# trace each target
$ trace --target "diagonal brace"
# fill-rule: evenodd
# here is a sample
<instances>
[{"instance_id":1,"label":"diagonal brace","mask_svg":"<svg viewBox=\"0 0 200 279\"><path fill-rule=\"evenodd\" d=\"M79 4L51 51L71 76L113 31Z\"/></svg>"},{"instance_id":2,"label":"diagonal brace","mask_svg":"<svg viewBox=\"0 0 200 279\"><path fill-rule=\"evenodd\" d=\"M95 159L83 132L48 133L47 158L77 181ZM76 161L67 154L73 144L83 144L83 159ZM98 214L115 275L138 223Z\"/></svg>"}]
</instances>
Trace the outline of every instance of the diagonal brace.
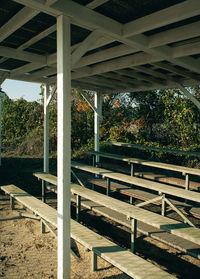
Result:
<instances>
[{"instance_id":1,"label":"diagonal brace","mask_svg":"<svg viewBox=\"0 0 200 279\"><path fill-rule=\"evenodd\" d=\"M93 111L97 113L98 116L102 119L103 118L102 114L99 114L98 110L97 110L93 104L92 104L87 95L83 90L79 90L80 93L85 100L90 106L93 110Z\"/></svg>"}]
</instances>

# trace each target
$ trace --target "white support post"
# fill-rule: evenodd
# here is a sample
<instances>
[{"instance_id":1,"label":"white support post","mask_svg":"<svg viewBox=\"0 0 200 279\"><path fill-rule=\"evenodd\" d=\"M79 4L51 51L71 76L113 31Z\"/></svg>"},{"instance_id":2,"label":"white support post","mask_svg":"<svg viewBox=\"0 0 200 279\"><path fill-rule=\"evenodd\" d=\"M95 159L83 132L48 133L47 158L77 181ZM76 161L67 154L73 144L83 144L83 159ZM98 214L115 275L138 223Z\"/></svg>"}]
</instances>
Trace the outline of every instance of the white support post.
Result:
<instances>
[{"instance_id":1,"label":"white support post","mask_svg":"<svg viewBox=\"0 0 200 279\"><path fill-rule=\"evenodd\" d=\"M2 108L2 99L0 94L0 166L1 166L1 108ZM0 93L1 94L1 93Z\"/></svg>"},{"instance_id":2,"label":"white support post","mask_svg":"<svg viewBox=\"0 0 200 279\"><path fill-rule=\"evenodd\" d=\"M49 85L46 84L45 86L44 95L44 164L43 168L44 172L49 172L49 105L47 104L47 100L49 96Z\"/></svg>"},{"instance_id":3,"label":"white support post","mask_svg":"<svg viewBox=\"0 0 200 279\"><path fill-rule=\"evenodd\" d=\"M70 21L66 16L61 15L57 17L57 87L58 109L58 127L57 164L58 168L57 172L58 178L58 228L58 239L57 278L62 279L70 279L70 205L70 184L71 176L70 178L71 170L71 54Z\"/></svg>"},{"instance_id":4,"label":"white support post","mask_svg":"<svg viewBox=\"0 0 200 279\"><path fill-rule=\"evenodd\" d=\"M94 101L95 107L97 111L97 113L95 110L94 117L94 149L99 152L99 148L100 130L100 115L102 115L102 94L99 92L95 92ZM99 163L99 157L100 156L96 155L96 164Z\"/></svg>"},{"instance_id":5,"label":"white support post","mask_svg":"<svg viewBox=\"0 0 200 279\"><path fill-rule=\"evenodd\" d=\"M0 89L0 167L1 165L1 122L2 124L1 116L2 104L2 100L4 96L5 98L5 94L2 90L1 92L1 87Z\"/></svg>"}]
</instances>

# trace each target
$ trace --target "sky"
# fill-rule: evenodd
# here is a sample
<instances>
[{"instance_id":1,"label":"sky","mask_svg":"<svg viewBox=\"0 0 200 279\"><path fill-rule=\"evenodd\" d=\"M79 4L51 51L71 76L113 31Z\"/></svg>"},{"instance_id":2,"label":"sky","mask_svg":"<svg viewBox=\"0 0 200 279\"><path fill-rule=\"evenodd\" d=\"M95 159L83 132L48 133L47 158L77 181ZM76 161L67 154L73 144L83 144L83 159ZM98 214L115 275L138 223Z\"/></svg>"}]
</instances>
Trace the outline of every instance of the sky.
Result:
<instances>
[{"instance_id":1,"label":"sky","mask_svg":"<svg viewBox=\"0 0 200 279\"><path fill-rule=\"evenodd\" d=\"M6 79L4 82L1 86L2 90L12 99L18 99L22 97L26 100L29 101L39 101L40 98L41 100L41 96L38 94L41 92L40 85L42 84L28 82L24 82L20 81Z\"/></svg>"}]
</instances>

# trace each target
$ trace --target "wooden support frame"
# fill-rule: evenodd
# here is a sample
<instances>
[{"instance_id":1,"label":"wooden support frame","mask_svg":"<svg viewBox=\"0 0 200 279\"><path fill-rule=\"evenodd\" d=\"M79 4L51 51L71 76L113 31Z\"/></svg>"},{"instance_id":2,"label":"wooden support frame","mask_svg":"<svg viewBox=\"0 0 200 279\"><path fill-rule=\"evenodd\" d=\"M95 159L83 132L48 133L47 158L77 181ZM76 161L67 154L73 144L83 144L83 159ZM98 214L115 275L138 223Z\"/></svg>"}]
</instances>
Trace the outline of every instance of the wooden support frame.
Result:
<instances>
[{"instance_id":1,"label":"wooden support frame","mask_svg":"<svg viewBox=\"0 0 200 279\"><path fill-rule=\"evenodd\" d=\"M93 251L91 251L91 269L93 272L97 271L97 258L98 258L97 254Z\"/></svg>"},{"instance_id":2,"label":"wooden support frame","mask_svg":"<svg viewBox=\"0 0 200 279\"><path fill-rule=\"evenodd\" d=\"M136 254L136 246L137 230L137 219L131 219L131 252L134 254Z\"/></svg>"},{"instance_id":3,"label":"wooden support frame","mask_svg":"<svg viewBox=\"0 0 200 279\"><path fill-rule=\"evenodd\" d=\"M58 156L57 154L58 168L58 217L57 221L58 227L58 270L57 277L60 279L70 279L70 212L71 208L70 207L71 203L70 199L71 167L71 52L70 19L62 15L61 15L57 17L57 80L58 102Z\"/></svg>"},{"instance_id":4,"label":"wooden support frame","mask_svg":"<svg viewBox=\"0 0 200 279\"><path fill-rule=\"evenodd\" d=\"M76 195L76 221L79 222L80 222L80 218L81 204L81 196L80 195Z\"/></svg>"},{"instance_id":5,"label":"wooden support frame","mask_svg":"<svg viewBox=\"0 0 200 279\"><path fill-rule=\"evenodd\" d=\"M106 191L106 195L109 196L110 194L111 181L110 178L105 179L107 180L107 186Z\"/></svg>"},{"instance_id":6,"label":"wooden support frame","mask_svg":"<svg viewBox=\"0 0 200 279\"><path fill-rule=\"evenodd\" d=\"M165 202L170 205L170 208L171 206L173 210L177 212L179 216L181 216L185 223L188 223L190 226L195 227L195 225L181 212L169 199L165 198L164 197Z\"/></svg>"},{"instance_id":7,"label":"wooden support frame","mask_svg":"<svg viewBox=\"0 0 200 279\"><path fill-rule=\"evenodd\" d=\"M96 111L94 113L94 147L95 151L99 151L100 149L100 115L102 115L102 94L99 92L95 92L94 99L94 103ZM98 164L99 162L99 155L95 156L96 160L96 162L94 163Z\"/></svg>"}]
</instances>

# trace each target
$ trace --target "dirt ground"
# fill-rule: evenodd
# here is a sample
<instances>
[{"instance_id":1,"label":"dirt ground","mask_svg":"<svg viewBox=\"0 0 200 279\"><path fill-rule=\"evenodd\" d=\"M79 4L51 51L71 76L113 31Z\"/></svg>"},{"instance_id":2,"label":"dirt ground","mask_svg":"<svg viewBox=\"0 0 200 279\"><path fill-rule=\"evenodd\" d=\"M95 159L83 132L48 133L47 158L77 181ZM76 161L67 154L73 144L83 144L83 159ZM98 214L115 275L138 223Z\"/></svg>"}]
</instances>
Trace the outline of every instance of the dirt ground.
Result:
<instances>
[{"instance_id":1,"label":"dirt ground","mask_svg":"<svg viewBox=\"0 0 200 279\"><path fill-rule=\"evenodd\" d=\"M43 278L57 278L57 242L54 236L49 232L41 235L41 229L39 221L31 219L19 217L17 212L20 211L21 206L17 205L14 211L10 210L9 200L8 197L0 193L0 278L33 278L38 279ZM138 254L142 257L177 277L183 279L195 279L200 278L200 260L195 259L178 251L147 237L138 241ZM71 278L74 279L126 279L130 278L119 270L113 267L102 259L98 259L98 272L91 272L91 253L86 251L81 245L77 244L80 256L79 261L71 256ZM95 232L99 230L99 227L106 226L106 230L115 232L109 223L103 225L102 220L96 220L96 216L90 216L91 222L96 224ZM126 240L129 233L125 231L119 235ZM83 220L84 223L84 215Z\"/></svg>"},{"instance_id":2,"label":"dirt ground","mask_svg":"<svg viewBox=\"0 0 200 279\"><path fill-rule=\"evenodd\" d=\"M15 278L32 278L36 279L45 278L57 278L57 247L56 238L50 233L41 234L39 221L31 219L23 218L18 217L17 210L11 211L9 205L9 200L5 195L0 195L0 274L0 278L12 279ZM71 256L71 279L98 279L102 278L111 279L126 279L131 278L115 268L101 259L98 259L98 271L93 273L90 269L91 265L91 253L86 251L81 245L77 244L80 255L80 259L78 260Z\"/></svg>"}]
</instances>

